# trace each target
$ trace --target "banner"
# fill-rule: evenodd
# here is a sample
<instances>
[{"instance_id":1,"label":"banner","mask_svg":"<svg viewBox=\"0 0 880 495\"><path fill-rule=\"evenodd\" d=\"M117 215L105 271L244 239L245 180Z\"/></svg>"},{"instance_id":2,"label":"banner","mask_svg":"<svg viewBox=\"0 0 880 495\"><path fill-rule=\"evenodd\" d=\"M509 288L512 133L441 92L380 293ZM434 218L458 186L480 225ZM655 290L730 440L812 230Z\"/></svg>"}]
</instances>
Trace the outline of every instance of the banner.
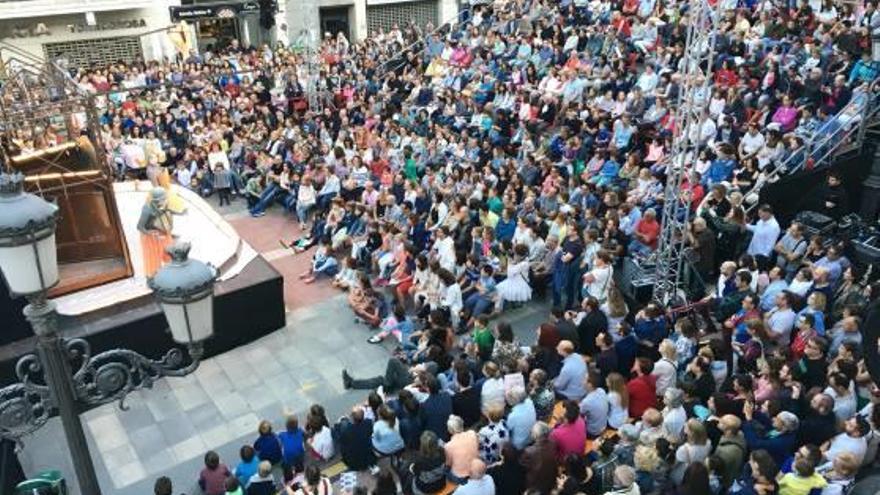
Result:
<instances>
[{"instance_id":1,"label":"banner","mask_svg":"<svg viewBox=\"0 0 880 495\"><path fill-rule=\"evenodd\" d=\"M257 14L260 10L258 2L251 1L236 3L210 4L197 5L175 6L169 8L171 19L175 21L209 18L229 18L234 17L241 13L253 12Z\"/></svg>"}]
</instances>

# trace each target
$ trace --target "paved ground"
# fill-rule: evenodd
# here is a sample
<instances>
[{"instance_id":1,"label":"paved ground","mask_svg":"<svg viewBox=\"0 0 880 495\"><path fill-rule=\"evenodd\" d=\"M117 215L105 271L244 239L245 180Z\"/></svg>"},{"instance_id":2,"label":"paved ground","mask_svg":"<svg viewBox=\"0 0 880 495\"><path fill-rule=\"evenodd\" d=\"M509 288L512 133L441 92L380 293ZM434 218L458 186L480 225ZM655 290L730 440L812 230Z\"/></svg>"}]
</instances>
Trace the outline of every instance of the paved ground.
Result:
<instances>
[{"instance_id":1,"label":"paved ground","mask_svg":"<svg viewBox=\"0 0 880 495\"><path fill-rule=\"evenodd\" d=\"M273 264L285 277L285 302L289 310L286 327L245 346L206 361L189 377L159 380L152 389L132 394L126 402L130 410L122 411L110 404L81 415L104 494L139 495L151 493L155 477L169 475L175 483L175 493L200 494L195 482L206 450L213 449L234 467L240 446L253 441L258 421L269 418L280 429L284 415L295 413L304 418L306 409L315 402L324 405L331 420L344 414L367 393L343 390L340 375L343 368L354 370L359 377L383 373L389 349L365 343L370 331L354 322L343 295L325 284L303 285L296 276L308 268L309 256L282 249L277 240L291 241L299 235L294 222L274 209L261 219L249 218L240 202L220 210L237 231ZM54 420L26 441L20 458L27 474L58 467L73 481L72 469L59 422ZM506 315L521 340L532 343L535 328L547 314L547 306L535 302ZM73 494L80 493L72 482Z\"/></svg>"}]
</instances>

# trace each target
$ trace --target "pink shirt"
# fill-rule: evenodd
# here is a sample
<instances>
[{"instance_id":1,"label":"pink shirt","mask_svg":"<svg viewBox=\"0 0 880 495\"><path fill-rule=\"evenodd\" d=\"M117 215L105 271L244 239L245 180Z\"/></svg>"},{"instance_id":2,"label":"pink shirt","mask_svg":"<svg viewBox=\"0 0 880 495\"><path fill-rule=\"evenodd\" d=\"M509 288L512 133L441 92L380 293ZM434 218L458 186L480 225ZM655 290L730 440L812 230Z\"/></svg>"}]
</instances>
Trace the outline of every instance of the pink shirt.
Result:
<instances>
[{"instance_id":1,"label":"pink shirt","mask_svg":"<svg viewBox=\"0 0 880 495\"><path fill-rule=\"evenodd\" d=\"M585 451L586 439L586 426L583 417L579 416L574 423L561 423L551 432L550 437L556 444L556 448L557 458L562 459L571 454L583 455Z\"/></svg>"},{"instance_id":2,"label":"pink shirt","mask_svg":"<svg viewBox=\"0 0 880 495\"><path fill-rule=\"evenodd\" d=\"M450 469L451 473L457 477L464 478L470 474L470 466L472 461L479 458L479 444L477 433L472 430L467 430L453 436L446 444L444 448L446 455L446 464Z\"/></svg>"}]
</instances>

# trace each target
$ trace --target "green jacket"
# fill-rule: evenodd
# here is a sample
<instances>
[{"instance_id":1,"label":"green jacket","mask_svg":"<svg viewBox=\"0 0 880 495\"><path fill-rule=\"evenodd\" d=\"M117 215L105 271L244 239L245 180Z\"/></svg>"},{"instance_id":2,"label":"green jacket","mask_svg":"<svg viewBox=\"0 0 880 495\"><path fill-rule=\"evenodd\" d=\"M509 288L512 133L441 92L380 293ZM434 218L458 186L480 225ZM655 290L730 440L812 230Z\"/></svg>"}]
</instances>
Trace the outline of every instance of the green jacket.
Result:
<instances>
[{"instance_id":1,"label":"green jacket","mask_svg":"<svg viewBox=\"0 0 880 495\"><path fill-rule=\"evenodd\" d=\"M478 346L481 356L490 356L494 346L494 336L489 328L483 328L475 327L473 333L473 341Z\"/></svg>"},{"instance_id":2,"label":"green jacket","mask_svg":"<svg viewBox=\"0 0 880 495\"><path fill-rule=\"evenodd\" d=\"M725 488L730 486L734 480L740 473L746 458L747 449L745 440L741 432L734 437L722 437L719 441L715 454L722 460L724 467L721 473L722 479L722 483Z\"/></svg>"}]
</instances>

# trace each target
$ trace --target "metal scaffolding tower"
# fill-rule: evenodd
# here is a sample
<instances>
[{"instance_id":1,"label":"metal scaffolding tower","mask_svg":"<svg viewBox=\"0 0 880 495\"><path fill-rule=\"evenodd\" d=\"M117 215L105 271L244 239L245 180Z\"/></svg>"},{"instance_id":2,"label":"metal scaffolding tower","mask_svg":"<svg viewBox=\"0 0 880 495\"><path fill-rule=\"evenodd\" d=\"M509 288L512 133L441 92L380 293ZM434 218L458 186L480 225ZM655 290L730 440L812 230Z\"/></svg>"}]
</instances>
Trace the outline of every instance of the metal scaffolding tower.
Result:
<instances>
[{"instance_id":1,"label":"metal scaffolding tower","mask_svg":"<svg viewBox=\"0 0 880 495\"><path fill-rule=\"evenodd\" d=\"M320 48L317 34L311 29L303 29L292 45L300 52L302 63L299 68L297 76L303 85L304 92L308 102L308 107L310 111L319 112L323 111L321 92L322 91L320 77Z\"/></svg>"},{"instance_id":2,"label":"metal scaffolding tower","mask_svg":"<svg viewBox=\"0 0 880 495\"><path fill-rule=\"evenodd\" d=\"M720 19L720 0L713 6L706 0L689 0L688 17L689 23L684 53L680 69L682 82L677 101L671 158L668 166L661 220L662 224L655 260L656 279L653 291L653 300L662 304L681 302L680 293L685 254L686 236L690 210L690 197L682 195L681 187L688 170L697 156L700 136L699 128L702 115L708 104L713 73L713 64L717 26Z\"/></svg>"}]
</instances>

